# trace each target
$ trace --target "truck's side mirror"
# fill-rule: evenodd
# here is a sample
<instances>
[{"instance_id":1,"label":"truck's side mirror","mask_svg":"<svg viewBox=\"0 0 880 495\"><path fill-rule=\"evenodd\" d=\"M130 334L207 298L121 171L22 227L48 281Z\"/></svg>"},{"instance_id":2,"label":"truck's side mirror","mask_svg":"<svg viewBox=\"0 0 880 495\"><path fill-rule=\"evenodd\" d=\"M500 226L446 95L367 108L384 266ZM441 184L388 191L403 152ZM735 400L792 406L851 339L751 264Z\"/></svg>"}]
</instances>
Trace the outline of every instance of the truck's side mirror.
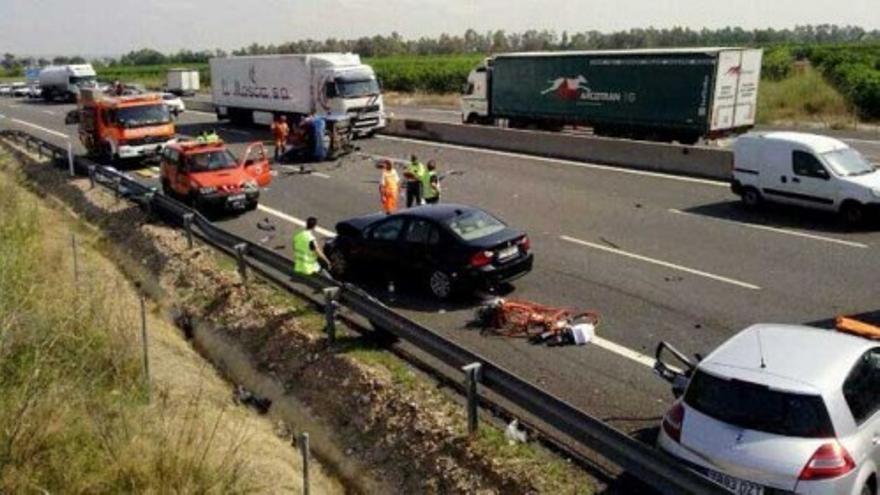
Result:
<instances>
[{"instance_id":1,"label":"truck's side mirror","mask_svg":"<svg viewBox=\"0 0 880 495\"><path fill-rule=\"evenodd\" d=\"M78 109L75 109L68 112L65 117L65 124L69 125L72 124L78 124L80 121L80 113Z\"/></svg>"},{"instance_id":2,"label":"truck's side mirror","mask_svg":"<svg viewBox=\"0 0 880 495\"><path fill-rule=\"evenodd\" d=\"M338 89L334 81L328 81L325 85L325 93L326 97L330 98L334 98L338 96Z\"/></svg>"}]
</instances>

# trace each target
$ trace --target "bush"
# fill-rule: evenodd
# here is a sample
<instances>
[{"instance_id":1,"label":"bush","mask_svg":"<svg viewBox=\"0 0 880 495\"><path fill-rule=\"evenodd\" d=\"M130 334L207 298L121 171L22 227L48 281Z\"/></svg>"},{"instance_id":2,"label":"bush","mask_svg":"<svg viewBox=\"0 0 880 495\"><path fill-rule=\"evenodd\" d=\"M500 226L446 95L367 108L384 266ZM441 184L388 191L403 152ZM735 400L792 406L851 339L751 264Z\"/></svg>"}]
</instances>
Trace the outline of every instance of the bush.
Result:
<instances>
[{"instance_id":1,"label":"bush","mask_svg":"<svg viewBox=\"0 0 880 495\"><path fill-rule=\"evenodd\" d=\"M790 49L786 48L779 48L777 49L769 50L765 52L762 63L762 77L768 80L775 81L779 81L791 76L793 65L795 58Z\"/></svg>"}]
</instances>

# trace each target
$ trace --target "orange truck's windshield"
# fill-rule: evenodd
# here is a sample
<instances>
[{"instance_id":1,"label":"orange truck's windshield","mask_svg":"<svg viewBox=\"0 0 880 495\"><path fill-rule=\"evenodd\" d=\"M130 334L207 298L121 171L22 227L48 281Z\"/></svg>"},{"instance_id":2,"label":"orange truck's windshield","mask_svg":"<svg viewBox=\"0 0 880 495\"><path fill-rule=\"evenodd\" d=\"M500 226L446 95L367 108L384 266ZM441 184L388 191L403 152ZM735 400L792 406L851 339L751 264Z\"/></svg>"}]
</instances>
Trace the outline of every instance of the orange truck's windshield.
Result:
<instances>
[{"instance_id":1,"label":"orange truck's windshield","mask_svg":"<svg viewBox=\"0 0 880 495\"><path fill-rule=\"evenodd\" d=\"M192 154L187 158L191 171L196 172L214 171L223 169L234 168L238 165L234 156L227 150L218 150Z\"/></svg>"},{"instance_id":2,"label":"orange truck's windshield","mask_svg":"<svg viewBox=\"0 0 880 495\"><path fill-rule=\"evenodd\" d=\"M162 103L157 104L119 108L114 113L114 121L127 128L131 128L166 124L171 122L171 116L166 106Z\"/></svg>"}]
</instances>

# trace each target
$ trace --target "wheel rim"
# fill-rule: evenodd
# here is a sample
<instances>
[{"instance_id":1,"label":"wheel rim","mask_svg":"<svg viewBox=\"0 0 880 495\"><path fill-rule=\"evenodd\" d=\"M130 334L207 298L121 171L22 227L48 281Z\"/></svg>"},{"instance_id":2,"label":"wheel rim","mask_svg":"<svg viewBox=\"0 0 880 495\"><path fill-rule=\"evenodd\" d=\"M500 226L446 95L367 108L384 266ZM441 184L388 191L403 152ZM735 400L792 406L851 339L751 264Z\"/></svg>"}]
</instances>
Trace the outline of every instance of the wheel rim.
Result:
<instances>
[{"instance_id":1,"label":"wheel rim","mask_svg":"<svg viewBox=\"0 0 880 495\"><path fill-rule=\"evenodd\" d=\"M757 205L758 201L758 196L756 191L750 189L744 192L744 199L746 204L752 206Z\"/></svg>"},{"instance_id":2,"label":"wheel rim","mask_svg":"<svg viewBox=\"0 0 880 495\"><path fill-rule=\"evenodd\" d=\"M448 275L442 272L436 271L431 275L429 283L433 294L442 298L448 297L451 291L451 281Z\"/></svg>"}]
</instances>

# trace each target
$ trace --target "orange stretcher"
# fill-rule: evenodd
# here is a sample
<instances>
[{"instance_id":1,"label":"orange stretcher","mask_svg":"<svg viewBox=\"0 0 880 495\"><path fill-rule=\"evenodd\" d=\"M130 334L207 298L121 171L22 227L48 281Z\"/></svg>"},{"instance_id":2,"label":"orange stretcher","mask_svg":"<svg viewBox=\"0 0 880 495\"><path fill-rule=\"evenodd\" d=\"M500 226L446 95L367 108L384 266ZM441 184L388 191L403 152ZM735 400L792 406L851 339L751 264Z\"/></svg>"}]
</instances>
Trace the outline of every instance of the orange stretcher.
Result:
<instances>
[{"instance_id":1,"label":"orange stretcher","mask_svg":"<svg viewBox=\"0 0 880 495\"><path fill-rule=\"evenodd\" d=\"M597 327L599 323L599 314L592 311L582 311L546 306L532 302L524 301L498 299L481 308L478 314L478 320L482 322L484 328L492 332L506 337L536 339L542 336L555 335L559 333L564 329L578 323L590 323Z\"/></svg>"},{"instance_id":2,"label":"orange stretcher","mask_svg":"<svg viewBox=\"0 0 880 495\"><path fill-rule=\"evenodd\" d=\"M880 340L880 326L873 325L856 319L844 316L838 316L835 321L835 326L838 331L855 335L874 340Z\"/></svg>"}]
</instances>

